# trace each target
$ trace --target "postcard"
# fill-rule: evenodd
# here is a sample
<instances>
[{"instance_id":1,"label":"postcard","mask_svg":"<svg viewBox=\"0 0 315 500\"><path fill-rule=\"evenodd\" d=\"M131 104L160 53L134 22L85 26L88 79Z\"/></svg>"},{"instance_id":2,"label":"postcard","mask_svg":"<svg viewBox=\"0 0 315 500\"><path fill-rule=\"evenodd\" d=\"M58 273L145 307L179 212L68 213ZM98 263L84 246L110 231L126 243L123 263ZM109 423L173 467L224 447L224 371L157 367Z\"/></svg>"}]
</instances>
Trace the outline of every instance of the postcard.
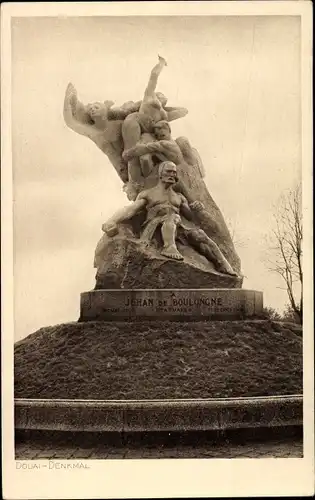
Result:
<instances>
[{"instance_id":1,"label":"postcard","mask_svg":"<svg viewBox=\"0 0 315 500\"><path fill-rule=\"evenodd\" d=\"M249 1L195 2L151 2L3 3L2 8L2 284L3 497L7 499L154 498L269 496L307 496L314 493L314 405L312 143L312 4L307 1Z\"/></svg>"}]
</instances>

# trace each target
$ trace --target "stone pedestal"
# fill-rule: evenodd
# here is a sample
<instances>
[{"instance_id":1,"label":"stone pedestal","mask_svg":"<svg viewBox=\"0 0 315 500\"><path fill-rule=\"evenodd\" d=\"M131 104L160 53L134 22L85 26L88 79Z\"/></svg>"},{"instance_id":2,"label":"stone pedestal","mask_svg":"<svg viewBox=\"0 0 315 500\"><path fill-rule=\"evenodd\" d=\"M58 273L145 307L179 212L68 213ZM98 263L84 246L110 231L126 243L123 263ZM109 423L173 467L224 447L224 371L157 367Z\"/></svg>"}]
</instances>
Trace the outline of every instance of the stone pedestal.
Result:
<instances>
[{"instance_id":1,"label":"stone pedestal","mask_svg":"<svg viewBox=\"0 0 315 500\"><path fill-rule=\"evenodd\" d=\"M251 290L219 288L215 289L127 289L121 290L113 289L88 291L81 294L80 321L109 320L122 321L136 319L173 320L190 321L188 320L200 321L209 319L216 320L242 319L260 314L263 308L263 296L262 292Z\"/></svg>"},{"instance_id":2,"label":"stone pedestal","mask_svg":"<svg viewBox=\"0 0 315 500\"><path fill-rule=\"evenodd\" d=\"M218 272L210 262L191 247L178 244L178 248L184 257L184 261L178 261L164 257L154 245L148 246L139 240L123 234L109 239L105 233L97 246L95 258L95 265L97 269L95 290L126 289L187 289L191 287L204 289L223 288L241 288L243 280L242 276L234 276ZM119 231L127 230L121 227Z\"/></svg>"}]
</instances>

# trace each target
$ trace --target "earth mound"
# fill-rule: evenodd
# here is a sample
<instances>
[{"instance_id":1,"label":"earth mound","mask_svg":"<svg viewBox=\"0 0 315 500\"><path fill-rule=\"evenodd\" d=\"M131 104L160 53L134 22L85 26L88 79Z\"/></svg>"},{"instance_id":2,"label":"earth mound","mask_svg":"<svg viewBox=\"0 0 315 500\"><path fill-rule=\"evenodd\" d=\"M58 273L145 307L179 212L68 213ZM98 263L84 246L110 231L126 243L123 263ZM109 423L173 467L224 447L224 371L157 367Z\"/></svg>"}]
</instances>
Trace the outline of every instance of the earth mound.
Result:
<instances>
[{"instance_id":1,"label":"earth mound","mask_svg":"<svg viewBox=\"0 0 315 500\"><path fill-rule=\"evenodd\" d=\"M106 399L213 398L297 394L302 392L302 328L296 325L265 320L247 320L186 323L164 322L100 322L70 323L42 328L15 344L15 398Z\"/></svg>"}]
</instances>

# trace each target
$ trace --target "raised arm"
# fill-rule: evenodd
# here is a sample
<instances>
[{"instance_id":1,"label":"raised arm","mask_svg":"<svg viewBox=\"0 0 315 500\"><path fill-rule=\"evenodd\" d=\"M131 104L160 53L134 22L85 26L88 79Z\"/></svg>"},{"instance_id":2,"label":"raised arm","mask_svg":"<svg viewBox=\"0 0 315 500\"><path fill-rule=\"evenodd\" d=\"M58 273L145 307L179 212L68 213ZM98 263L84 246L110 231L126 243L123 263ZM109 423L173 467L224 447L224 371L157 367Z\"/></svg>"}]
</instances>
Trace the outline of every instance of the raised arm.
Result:
<instances>
[{"instance_id":1,"label":"raised arm","mask_svg":"<svg viewBox=\"0 0 315 500\"><path fill-rule=\"evenodd\" d=\"M164 152L165 147L164 149L162 142L164 141L158 141L154 142L150 142L145 144L138 144L135 146L129 149L123 153L123 158L126 162L127 161L131 160L132 158L139 157L148 153L163 152Z\"/></svg>"},{"instance_id":2,"label":"raised arm","mask_svg":"<svg viewBox=\"0 0 315 500\"><path fill-rule=\"evenodd\" d=\"M83 124L74 119L71 110L65 105L64 107L63 114L66 125L71 129L76 132L82 135L90 137L90 133L89 126L85 124Z\"/></svg>"},{"instance_id":3,"label":"raised arm","mask_svg":"<svg viewBox=\"0 0 315 500\"><path fill-rule=\"evenodd\" d=\"M64 100L63 115L66 125L73 130L81 135L88 137L92 139L94 137L94 133L93 126L88 124L89 123L84 123L84 116L83 105L78 101L77 94L76 90L71 83L67 87ZM76 116L78 115L80 119Z\"/></svg>"},{"instance_id":4,"label":"raised arm","mask_svg":"<svg viewBox=\"0 0 315 500\"><path fill-rule=\"evenodd\" d=\"M169 122L183 117L187 115L188 114L188 110L186 108L182 107L164 107L164 109L167 113L167 119Z\"/></svg>"},{"instance_id":5,"label":"raised arm","mask_svg":"<svg viewBox=\"0 0 315 500\"><path fill-rule=\"evenodd\" d=\"M167 64L165 59L159 56L158 55L159 60L158 64L154 66L154 67L151 72L148 84L145 91L144 96L144 100L148 98L153 97L157 86L158 78L161 73L163 69Z\"/></svg>"},{"instance_id":6,"label":"raised arm","mask_svg":"<svg viewBox=\"0 0 315 500\"><path fill-rule=\"evenodd\" d=\"M166 158L178 165L182 160L182 155L180 150L176 142L171 140L162 140L143 144L138 144L124 152L122 156L125 161L129 161L133 158L142 156L143 155L153 153L163 162Z\"/></svg>"}]
</instances>

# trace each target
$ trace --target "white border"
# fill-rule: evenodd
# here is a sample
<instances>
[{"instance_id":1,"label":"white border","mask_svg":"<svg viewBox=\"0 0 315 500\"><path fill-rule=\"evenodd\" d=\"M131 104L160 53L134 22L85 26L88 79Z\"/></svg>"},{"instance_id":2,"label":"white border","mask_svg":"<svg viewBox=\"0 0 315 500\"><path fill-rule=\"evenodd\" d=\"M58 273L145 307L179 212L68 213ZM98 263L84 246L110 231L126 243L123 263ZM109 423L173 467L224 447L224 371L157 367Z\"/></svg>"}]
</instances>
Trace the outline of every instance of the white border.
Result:
<instances>
[{"instance_id":1,"label":"white border","mask_svg":"<svg viewBox=\"0 0 315 500\"><path fill-rule=\"evenodd\" d=\"M100 3L89 2L75 3L12 3L2 4L1 35L2 84L1 117L3 135L2 148L2 226L3 230L2 249L2 350L3 382L2 386L3 408L2 419L3 429L3 495L5 499L112 498L187 497L290 496L306 496L314 493L313 384L313 274L312 252L313 238L312 222L313 218L312 201L312 95L311 91L312 47L312 3L307 1L228 2L122 2ZM302 20L302 135L304 255L304 273L306 281L304 287L305 320L304 329L304 410L305 454L303 459L164 460L88 461L90 470L16 470L13 452L13 297L12 289L13 263L11 138L10 130L11 118L11 86L10 17L57 16L111 16L214 15L300 15Z\"/></svg>"}]
</instances>

